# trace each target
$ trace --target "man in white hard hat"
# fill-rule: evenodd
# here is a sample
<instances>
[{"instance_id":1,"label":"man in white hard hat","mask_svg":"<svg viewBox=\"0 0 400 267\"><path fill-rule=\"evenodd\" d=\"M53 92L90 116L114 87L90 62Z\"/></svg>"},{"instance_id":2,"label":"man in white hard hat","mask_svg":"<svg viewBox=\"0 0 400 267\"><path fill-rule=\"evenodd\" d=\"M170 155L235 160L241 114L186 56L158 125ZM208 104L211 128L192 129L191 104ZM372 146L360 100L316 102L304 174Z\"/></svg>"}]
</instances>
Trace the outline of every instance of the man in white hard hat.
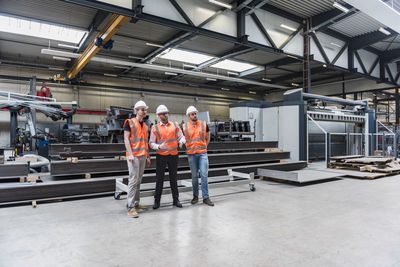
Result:
<instances>
[{"instance_id":1,"label":"man in white hard hat","mask_svg":"<svg viewBox=\"0 0 400 267\"><path fill-rule=\"evenodd\" d=\"M178 150L178 143L181 148L185 142L185 138L183 135L178 123L168 121L168 117L169 111L165 105L159 105L156 110L157 115L160 120L160 122L152 126L149 143L151 148L156 151L156 174L157 178L153 209L157 209L160 207L160 203L163 187L166 166L168 166L170 184L173 200L173 205L182 209L182 205L179 200L179 193L177 183Z\"/></svg>"},{"instance_id":2,"label":"man in white hard hat","mask_svg":"<svg viewBox=\"0 0 400 267\"><path fill-rule=\"evenodd\" d=\"M124 128L124 142L126 150L127 161L129 173L128 191L127 200L128 215L135 218L139 217L137 210L144 210L148 208L139 204L140 200L140 186L146 164L150 166L150 161L148 143L148 128L143 119L146 115L148 107L144 101L140 100L135 104L134 108L136 112L136 117L125 121Z\"/></svg>"},{"instance_id":3,"label":"man in white hard hat","mask_svg":"<svg viewBox=\"0 0 400 267\"><path fill-rule=\"evenodd\" d=\"M209 163L207 153L207 147L210 141L210 133L206 121L198 120L197 114L198 110L193 106L189 106L186 111L189 121L182 125L186 141L186 152L187 154L192 177L193 197L191 203L195 205L198 201L199 191L199 185L198 181L200 173L203 203L213 207L215 205L210 199L208 192L208 171Z\"/></svg>"}]
</instances>

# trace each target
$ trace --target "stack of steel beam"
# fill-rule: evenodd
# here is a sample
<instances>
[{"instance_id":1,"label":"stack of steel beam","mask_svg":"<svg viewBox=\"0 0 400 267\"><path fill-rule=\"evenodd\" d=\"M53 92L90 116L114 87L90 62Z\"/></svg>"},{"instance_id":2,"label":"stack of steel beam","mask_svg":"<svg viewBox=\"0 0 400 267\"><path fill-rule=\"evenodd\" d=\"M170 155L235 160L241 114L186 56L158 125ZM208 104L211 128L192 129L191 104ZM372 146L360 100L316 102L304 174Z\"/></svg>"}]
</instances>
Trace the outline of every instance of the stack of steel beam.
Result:
<instances>
[{"instance_id":1,"label":"stack of steel beam","mask_svg":"<svg viewBox=\"0 0 400 267\"><path fill-rule=\"evenodd\" d=\"M52 161L50 174L54 176L66 176L90 173L90 174L127 172L128 170L126 160L114 159L88 159L80 160L74 164L72 161L66 160ZM266 162L272 162L287 159L291 156L289 152L260 152L218 153L208 155L209 159L209 167L227 166L259 163ZM186 155L179 155L179 160L178 165L180 169L189 168L188 159ZM151 164L147 169L147 171L155 171L156 164L155 156L152 156Z\"/></svg>"},{"instance_id":2,"label":"stack of steel beam","mask_svg":"<svg viewBox=\"0 0 400 267\"><path fill-rule=\"evenodd\" d=\"M127 178L127 166L126 161L114 156L120 156L124 153L122 144L64 144L50 147L50 155L54 158L62 158L80 155L78 161L74 163L70 160L57 160L51 161L51 176L42 183L38 183L22 186L15 185L0 189L0 205L37 200L44 200L108 194L113 194L115 190L115 178ZM277 146L277 142L224 142L222 143L210 143L208 148L210 165L209 172L209 177L226 176L228 168L244 173L257 172L258 168L270 169L286 171L296 170L306 167L307 163L302 161L298 162L281 162L290 158L290 153L278 150L270 149ZM191 179L191 175L186 154L180 153L179 158L178 180ZM151 167L146 168L142 183L152 183L156 181L155 166L155 157L153 156ZM92 174L91 179L83 179L82 174ZM167 172L165 180L169 179Z\"/></svg>"},{"instance_id":3,"label":"stack of steel beam","mask_svg":"<svg viewBox=\"0 0 400 267\"><path fill-rule=\"evenodd\" d=\"M124 144L113 144L104 143L100 144L50 144L49 155L52 159L61 159L71 157L85 158L108 157L121 156L125 155L125 148ZM208 147L208 154L217 153L221 153L229 151L254 151L263 150L267 148L276 148L279 144L276 142L211 142ZM185 150L179 149L179 154L184 154ZM156 153L152 151L151 154L153 155Z\"/></svg>"},{"instance_id":4,"label":"stack of steel beam","mask_svg":"<svg viewBox=\"0 0 400 267\"><path fill-rule=\"evenodd\" d=\"M28 176L29 172L29 164L27 163L13 163L15 164L9 163L5 163L7 164L0 164L0 180L6 180L14 178L24 178Z\"/></svg>"}]
</instances>

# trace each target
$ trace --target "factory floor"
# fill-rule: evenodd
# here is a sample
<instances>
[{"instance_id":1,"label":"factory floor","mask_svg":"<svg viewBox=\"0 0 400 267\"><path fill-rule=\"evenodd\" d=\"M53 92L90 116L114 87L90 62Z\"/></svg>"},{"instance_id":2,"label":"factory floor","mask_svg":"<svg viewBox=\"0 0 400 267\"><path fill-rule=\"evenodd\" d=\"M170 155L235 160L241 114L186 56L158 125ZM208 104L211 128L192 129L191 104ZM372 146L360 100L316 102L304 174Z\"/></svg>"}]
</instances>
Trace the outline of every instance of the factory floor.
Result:
<instances>
[{"instance_id":1,"label":"factory floor","mask_svg":"<svg viewBox=\"0 0 400 267\"><path fill-rule=\"evenodd\" d=\"M247 186L215 189L210 192L216 207L209 207L202 204L190 205L191 194L180 194L184 205L182 209L172 208L170 195L162 198L163 206L158 210L151 210L141 213L138 219L128 217L125 208L125 198L118 201L108 197L40 204L35 209L30 206L0 208L0 266L190 266L353 266L400 266L400 175L374 180L345 179L304 186L297 186L266 181L256 181L256 192L250 192ZM152 198L144 198L142 204L152 205Z\"/></svg>"}]
</instances>

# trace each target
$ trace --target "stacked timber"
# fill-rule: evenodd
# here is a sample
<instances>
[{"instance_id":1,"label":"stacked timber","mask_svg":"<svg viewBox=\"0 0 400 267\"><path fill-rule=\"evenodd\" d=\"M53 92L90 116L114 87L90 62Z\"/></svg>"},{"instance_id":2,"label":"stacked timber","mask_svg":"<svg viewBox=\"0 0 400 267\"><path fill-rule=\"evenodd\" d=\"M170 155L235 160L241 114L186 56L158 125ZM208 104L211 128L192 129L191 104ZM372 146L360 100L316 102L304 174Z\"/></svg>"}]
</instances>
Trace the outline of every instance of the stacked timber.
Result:
<instances>
[{"instance_id":1,"label":"stacked timber","mask_svg":"<svg viewBox=\"0 0 400 267\"><path fill-rule=\"evenodd\" d=\"M364 176L366 178L370 179L383 177L389 175L400 174L400 162L396 161L391 157L366 157L359 155L355 155L353 156L343 156L331 157L330 167L333 168L342 169L353 170L361 172L368 172L373 174Z\"/></svg>"}]
</instances>

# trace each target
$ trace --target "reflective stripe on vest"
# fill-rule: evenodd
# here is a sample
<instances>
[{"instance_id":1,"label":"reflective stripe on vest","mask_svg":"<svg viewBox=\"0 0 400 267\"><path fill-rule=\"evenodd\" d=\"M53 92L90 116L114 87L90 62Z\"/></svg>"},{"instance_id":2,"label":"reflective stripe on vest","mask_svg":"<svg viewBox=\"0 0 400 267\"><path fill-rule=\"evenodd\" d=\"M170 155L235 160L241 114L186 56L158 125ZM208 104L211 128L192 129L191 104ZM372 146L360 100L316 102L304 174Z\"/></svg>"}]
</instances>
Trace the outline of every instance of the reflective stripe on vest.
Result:
<instances>
[{"instance_id":1,"label":"reflective stripe on vest","mask_svg":"<svg viewBox=\"0 0 400 267\"><path fill-rule=\"evenodd\" d=\"M168 146L168 148L164 149L160 149L156 150L156 153L162 155L177 155L178 153L177 149L178 147L177 140L178 142L178 132L179 130L178 125L175 121L170 123L172 124L166 127L165 126L161 126L165 128L162 128L163 136L161 135L160 130L158 124L154 125L154 127L156 138L156 144L160 145L161 144L165 142ZM173 135L174 138L170 138L172 137L168 131L172 130L171 129L171 125L175 127ZM168 139L163 139L164 136L164 138L168 137Z\"/></svg>"},{"instance_id":2,"label":"reflective stripe on vest","mask_svg":"<svg viewBox=\"0 0 400 267\"><path fill-rule=\"evenodd\" d=\"M147 125L143 122L143 126L141 126L140 122L135 118L127 120L129 123L131 128L130 143L131 150L133 156L148 156L149 149L148 148L148 129ZM128 157L129 153L127 153Z\"/></svg>"},{"instance_id":3,"label":"reflective stripe on vest","mask_svg":"<svg viewBox=\"0 0 400 267\"><path fill-rule=\"evenodd\" d=\"M186 139L186 148L187 154L207 153L206 128L206 122L204 121L198 121L194 127L193 124L189 125L190 122L185 123L184 128L184 132ZM201 127L201 131L198 130L198 123L200 123ZM189 128L195 132L192 133L189 129ZM191 138L191 134L193 138Z\"/></svg>"}]
</instances>

